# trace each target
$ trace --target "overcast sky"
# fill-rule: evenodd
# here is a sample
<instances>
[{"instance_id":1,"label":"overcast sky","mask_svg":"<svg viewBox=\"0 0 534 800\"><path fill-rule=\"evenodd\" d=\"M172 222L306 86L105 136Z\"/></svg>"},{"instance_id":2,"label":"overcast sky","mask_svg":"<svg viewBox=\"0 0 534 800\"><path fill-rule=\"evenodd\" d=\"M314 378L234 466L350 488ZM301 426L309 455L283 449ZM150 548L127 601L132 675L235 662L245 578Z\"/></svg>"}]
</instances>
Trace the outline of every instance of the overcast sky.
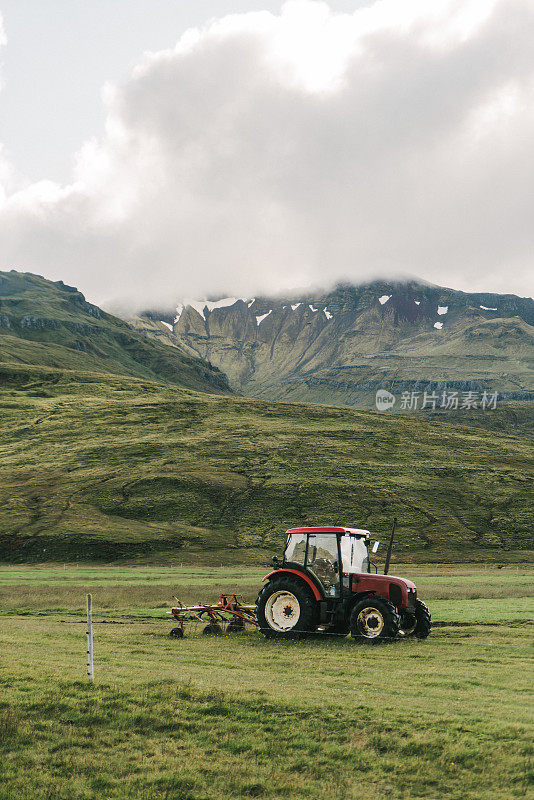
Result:
<instances>
[{"instance_id":1,"label":"overcast sky","mask_svg":"<svg viewBox=\"0 0 534 800\"><path fill-rule=\"evenodd\" d=\"M531 152L534 135L534 0L381 0L364 2L299 0L287 3L223 0L1 0L0 173L0 269L18 268L77 285L96 303L136 308L221 293L246 296L347 279L409 274L456 288L532 294L534 248L534 170Z\"/></svg>"}]
</instances>

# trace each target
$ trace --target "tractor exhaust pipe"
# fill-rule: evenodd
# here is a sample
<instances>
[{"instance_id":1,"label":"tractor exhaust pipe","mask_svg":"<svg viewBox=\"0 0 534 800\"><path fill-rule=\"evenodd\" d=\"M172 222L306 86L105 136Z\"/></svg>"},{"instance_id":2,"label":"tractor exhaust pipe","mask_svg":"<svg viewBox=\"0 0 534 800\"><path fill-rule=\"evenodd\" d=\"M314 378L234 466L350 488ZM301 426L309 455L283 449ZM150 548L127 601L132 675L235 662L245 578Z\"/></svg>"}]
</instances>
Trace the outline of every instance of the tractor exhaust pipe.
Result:
<instances>
[{"instance_id":1,"label":"tractor exhaust pipe","mask_svg":"<svg viewBox=\"0 0 534 800\"><path fill-rule=\"evenodd\" d=\"M387 552L385 564L384 569L384 575L388 574L391 559L393 544L394 537L397 521L396 516L393 521L393 526L392 530L389 544Z\"/></svg>"}]
</instances>

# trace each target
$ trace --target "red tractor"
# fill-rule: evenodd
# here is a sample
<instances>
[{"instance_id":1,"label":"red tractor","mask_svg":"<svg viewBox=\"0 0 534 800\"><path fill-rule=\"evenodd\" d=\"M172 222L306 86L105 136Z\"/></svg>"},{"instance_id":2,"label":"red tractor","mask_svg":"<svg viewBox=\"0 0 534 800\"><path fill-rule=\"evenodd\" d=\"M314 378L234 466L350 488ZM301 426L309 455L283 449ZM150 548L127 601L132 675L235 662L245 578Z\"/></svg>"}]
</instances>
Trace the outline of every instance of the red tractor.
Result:
<instances>
[{"instance_id":1,"label":"red tractor","mask_svg":"<svg viewBox=\"0 0 534 800\"><path fill-rule=\"evenodd\" d=\"M369 532L365 530L340 527L291 528L288 532L282 563L273 557L274 570L263 579L268 581L259 593L256 603L256 617L260 631L268 638L279 637L291 638L316 632L346 636L349 632L354 639L369 642L377 642L412 635L422 639L429 635L431 628L431 616L426 605L418 598L415 584L406 579L385 574L372 574L369 556ZM385 568L387 574L391 552L391 542ZM376 553L379 543L375 542L371 551Z\"/></svg>"}]
</instances>

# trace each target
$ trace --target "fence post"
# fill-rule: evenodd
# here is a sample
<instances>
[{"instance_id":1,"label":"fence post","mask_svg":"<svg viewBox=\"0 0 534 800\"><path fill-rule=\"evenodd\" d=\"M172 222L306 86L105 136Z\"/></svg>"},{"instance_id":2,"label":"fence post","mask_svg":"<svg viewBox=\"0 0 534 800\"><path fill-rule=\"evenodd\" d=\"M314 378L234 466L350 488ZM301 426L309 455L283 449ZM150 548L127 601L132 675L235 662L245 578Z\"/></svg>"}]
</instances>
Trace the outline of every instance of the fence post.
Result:
<instances>
[{"instance_id":1,"label":"fence post","mask_svg":"<svg viewBox=\"0 0 534 800\"><path fill-rule=\"evenodd\" d=\"M90 681L94 684L93 646L92 612L92 595L87 593L87 673Z\"/></svg>"}]
</instances>

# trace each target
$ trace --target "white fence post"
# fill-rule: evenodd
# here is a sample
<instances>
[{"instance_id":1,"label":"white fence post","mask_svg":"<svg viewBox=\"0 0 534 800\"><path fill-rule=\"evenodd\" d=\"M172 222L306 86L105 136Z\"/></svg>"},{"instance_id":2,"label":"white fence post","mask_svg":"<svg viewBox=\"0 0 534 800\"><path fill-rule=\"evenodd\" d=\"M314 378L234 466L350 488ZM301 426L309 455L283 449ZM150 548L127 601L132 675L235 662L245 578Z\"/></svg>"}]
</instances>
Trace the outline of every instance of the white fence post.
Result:
<instances>
[{"instance_id":1,"label":"white fence post","mask_svg":"<svg viewBox=\"0 0 534 800\"><path fill-rule=\"evenodd\" d=\"M92 594L87 594L87 673L90 681L94 683L93 647L92 611Z\"/></svg>"}]
</instances>

